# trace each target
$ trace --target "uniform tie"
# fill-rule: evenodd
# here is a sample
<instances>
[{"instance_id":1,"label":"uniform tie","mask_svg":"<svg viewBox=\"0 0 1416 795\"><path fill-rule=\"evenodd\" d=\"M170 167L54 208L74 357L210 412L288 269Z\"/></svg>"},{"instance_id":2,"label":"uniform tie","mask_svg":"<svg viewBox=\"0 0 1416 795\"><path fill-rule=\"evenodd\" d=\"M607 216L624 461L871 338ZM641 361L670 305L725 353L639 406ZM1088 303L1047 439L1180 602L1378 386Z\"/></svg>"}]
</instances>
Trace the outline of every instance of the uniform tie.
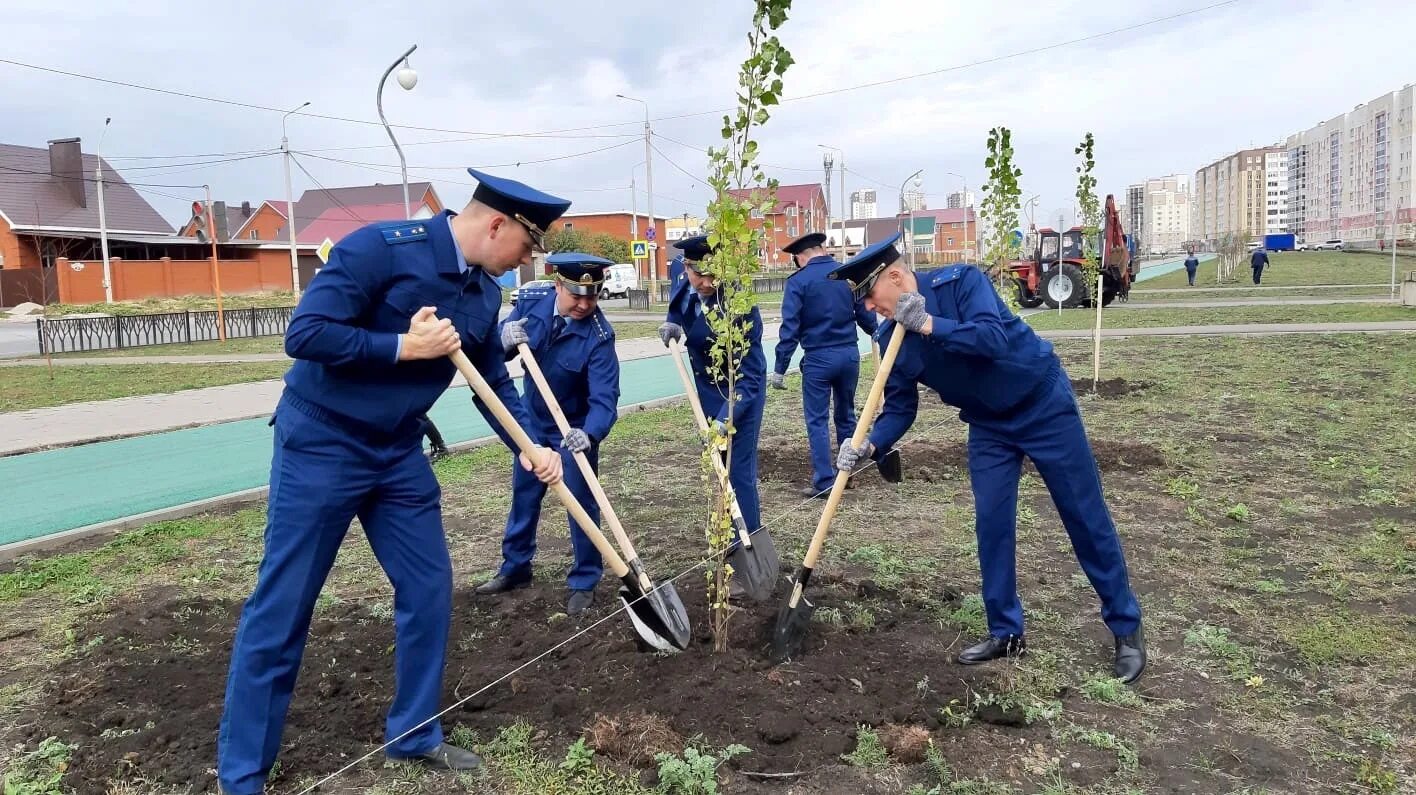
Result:
<instances>
[{"instance_id":1,"label":"uniform tie","mask_svg":"<svg viewBox=\"0 0 1416 795\"><path fill-rule=\"evenodd\" d=\"M551 341L555 341L560 336L566 325L566 321L564 317L558 314L556 314L553 320L551 331Z\"/></svg>"}]
</instances>

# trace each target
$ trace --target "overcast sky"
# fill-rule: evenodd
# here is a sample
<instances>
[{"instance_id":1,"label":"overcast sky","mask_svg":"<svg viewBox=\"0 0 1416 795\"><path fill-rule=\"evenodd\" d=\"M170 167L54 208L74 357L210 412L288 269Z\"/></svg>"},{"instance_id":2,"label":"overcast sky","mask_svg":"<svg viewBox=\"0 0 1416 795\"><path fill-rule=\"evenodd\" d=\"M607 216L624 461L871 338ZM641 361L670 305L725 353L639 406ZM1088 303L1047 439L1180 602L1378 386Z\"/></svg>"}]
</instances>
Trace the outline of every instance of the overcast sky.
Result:
<instances>
[{"instance_id":1,"label":"overcast sky","mask_svg":"<svg viewBox=\"0 0 1416 795\"><path fill-rule=\"evenodd\" d=\"M779 34L797 62L784 77L787 100L760 134L762 160L783 184L821 181L822 143L845 150L846 189L877 188L883 213L893 210L900 182L921 167L930 206L942 206L962 174L976 193L982 184L986 131L997 124L1012 127L1026 198L1038 193L1038 222L1071 212L1077 140L1094 131L1102 194L1149 176L1189 173L1238 148L1271 143L1416 79L1416 4L1406 0L1244 0L1084 43L1010 56L1204 7L1217 0L1056 0L1048 3L903 0L799 0ZM0 58L255 105L290 108L310 99L309 112L377 123L374 90L385 67L412 43L419 85L406 93L390 78L384 97L390 123L448 131L398 129L413 178L432 178L447 205L460 209L473 188L464 166L480 166L571 198L574 211L628 209L630 172L644 160L641 105L614 98L618 92L647 100L655 128L654 211L661 216L704 211L706 155L693 148L717 144L721 110L731 106L752 6L740 0L693 5L605 2L599 14L587 3L310 3L253 1L221 4L140 0L115 3L8 0ZM280 113L135 90L0 63L0 142L37 146L57 137L81 136L91 152L107 116L114 118L102 151L133 182L212 185L217 198L235 202L284 198L282 163L278 156L178 168L136 168L183 161L122 159L279 149ZM325 187L398 181L398 160L381 126L292 115L289 137L305 168ZM200 190L162 187L148 198L177 225ZM806 95L933 71L937 74L813 98ZM477 137L483 133L531 133L572 129L552 137ZM295 193L316 184L296 168ZM644 169L639 167L639 211L645 212Z\"/></svg>"}]
</instances>

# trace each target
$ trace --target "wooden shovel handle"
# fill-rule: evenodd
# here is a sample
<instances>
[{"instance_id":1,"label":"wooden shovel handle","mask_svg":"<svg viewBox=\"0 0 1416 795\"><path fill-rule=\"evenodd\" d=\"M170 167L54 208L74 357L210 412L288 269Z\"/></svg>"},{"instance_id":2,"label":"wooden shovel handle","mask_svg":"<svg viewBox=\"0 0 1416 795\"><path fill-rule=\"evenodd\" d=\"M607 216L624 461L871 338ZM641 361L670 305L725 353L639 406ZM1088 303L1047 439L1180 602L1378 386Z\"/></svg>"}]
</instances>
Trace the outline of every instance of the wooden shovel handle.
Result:
<instances>
[{"instance_id":1,"label":"wooden shovel handle","mask_svg":"<svg viewBox=\"0 0 1416 795\"><path fill-rule=\"evenodd\" d=\"M865 442L883 398L886 382L903 342L906 331L903 326L896 323L887 347L876 374L855 431L850 441L852 448L858 449ZM802 564L805 569L814 569L824 545L824 541L837 510L851 473L839 470Z\"/></svg>"},{"instance_id":2,"label":"wooden shovel handle","mask_svg":"<svg viewBox=\"0 0 1416 795\"><path fill-rule=\"evenodd\" d=\"M683 361L684 348L677 339L670 339L669 344L671 354L684 385L688 397L700 432L706 436L709 434L709 426L692 378ZM724 463L717 454L710 456L716 474L722 487L732 497L732 508L735 514L741 516L734 491L731 486Z\"/></svg>"},{"instance_id":3,"label":"wooden shovel handle","mask_svg":"<svg viewBox=\"0 0 1416 795\"><path fill-rule=\"evenodd\" d=\"M611 505L595 471L583 452L574 452L573 456L582 475L589 486L601 510L603 520L611 529L626 558L633 561L638 557L629 538ZM519 343L518 350L523 367L535 383L562 436L568 434L571 428L561 407L527 343Z\"/></svg>"},{"instance_id":4,"label":"wooden shovel handle","mask_svg":"<svg viewBox=\"0 0 1416 795\"><path fill-rule=\"evenodd\" d=\"M523 454L530 458L539 447L519 424L501 400L462 351L459 349L450 354L450 358L478 397L489 409ZM629 571L628 567L586 512L562 480L552 487L561 502L594 545L616 576L623 578Z\"/></svg>"}]
</instances>

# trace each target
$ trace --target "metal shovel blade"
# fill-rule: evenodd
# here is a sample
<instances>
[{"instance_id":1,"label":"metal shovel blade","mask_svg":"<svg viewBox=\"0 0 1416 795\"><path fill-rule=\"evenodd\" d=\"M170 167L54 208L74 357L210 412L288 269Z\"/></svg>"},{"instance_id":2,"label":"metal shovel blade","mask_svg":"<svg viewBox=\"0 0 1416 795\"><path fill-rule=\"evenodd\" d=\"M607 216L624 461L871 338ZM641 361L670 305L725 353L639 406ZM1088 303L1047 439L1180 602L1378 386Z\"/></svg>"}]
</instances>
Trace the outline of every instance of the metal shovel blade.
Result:
<instances>
[{"instance_id":1,"label":"metal shovel blade","mask_svg":"<svg viewBox=\"0 0 1416 795\"><path fill-rule=\"evenodd\" d=\"M686 649L691 641L691 627L686 609L671 582L659 582L647 594L632 573L622 579L623 584L619 591L619 595L640 638L657 650L672 653Z\"/></svg>"},{"instance_id":2,"label":"metal shovel blade","mask_svg":"<svg viewBox=\"0 0 1416 795\"><path fill-rule=\"evenodd\" d=\"M885 481L891 483L900 483L904 480L901 456L899 449L893 449L883 456L877 464L880 474Z\"/></svg>"},{"instance_id":3,"label":"metal shovel blade","mask_svg":"<svg viewBox=\"0 0 1416 795\"><path fill-rule=\"evenodd\" d=\"M737 524L738 544L728 556L728 562L733 568L733 578L740 578L745 593L751 601L762 602L772 597L780 574L780 559L772 537L766 530L760 529L755 533L747 533L744 525Z\"/></svg>"},{"instance_id":4,"label":"metal shovel blade","mask_svg":"<svg viewBox=\"0 0 1416 795\"><path fill-rule=\"evenodd\" d=\"M802 581L798 580L794 587L791 598L785 603L779 612L773 631L771 641L771 658L774 663L782 663L800 653L811 624L815 606L804 597Z\"/></svg>"}]
</instances>

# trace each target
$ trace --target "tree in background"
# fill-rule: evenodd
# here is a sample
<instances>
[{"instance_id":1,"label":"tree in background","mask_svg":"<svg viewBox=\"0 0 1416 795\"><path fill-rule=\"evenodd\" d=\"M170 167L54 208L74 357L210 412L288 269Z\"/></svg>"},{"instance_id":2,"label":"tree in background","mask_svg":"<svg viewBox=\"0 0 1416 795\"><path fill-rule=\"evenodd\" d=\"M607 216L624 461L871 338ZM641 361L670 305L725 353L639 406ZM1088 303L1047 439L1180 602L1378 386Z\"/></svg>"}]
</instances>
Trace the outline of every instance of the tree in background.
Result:
<instances>
[{"instance_id":1,"label":"tree in background","mask_svg":"<svg viewBox=\"0 0 1416 795\"><path fill-rule=\"evenodd\" d=\"M1017 228L1020 209L1021 188L1018 181L1022 172L1013 162L1014 152L1009 128L1000 126L989 130L985 165L989 175L983 189L985 195L979 209L980 223L988 231L980 237L982 266L990 275L999 294L1012 309L1019 309L1016 285L1007 264L1021 255L1013 232Z\"/></svg>"}]
</instances>

